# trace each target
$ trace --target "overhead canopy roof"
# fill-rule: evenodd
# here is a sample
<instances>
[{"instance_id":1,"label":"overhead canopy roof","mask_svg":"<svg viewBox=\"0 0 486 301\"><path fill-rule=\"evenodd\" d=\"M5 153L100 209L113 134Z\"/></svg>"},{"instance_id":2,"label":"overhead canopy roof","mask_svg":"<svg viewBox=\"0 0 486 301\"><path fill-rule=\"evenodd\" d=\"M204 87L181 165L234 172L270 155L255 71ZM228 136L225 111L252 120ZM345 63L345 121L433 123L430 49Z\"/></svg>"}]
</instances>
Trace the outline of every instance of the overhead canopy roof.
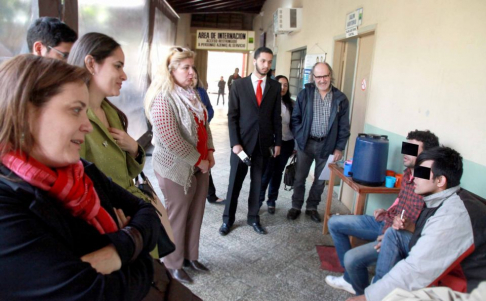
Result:
<instances>
[{"instance_id":1,"label":"overhead canopy roof","mask_svg":"<svg viewBox=\"0 0 486 301\"><path fill-rule=\"evenodd\" d=\"M259 14L265 1L266 0L166 0L171 6L178 14L187 13L194 13L192 14L201 13L240 13Z\"/></svg>"}]
</instances>

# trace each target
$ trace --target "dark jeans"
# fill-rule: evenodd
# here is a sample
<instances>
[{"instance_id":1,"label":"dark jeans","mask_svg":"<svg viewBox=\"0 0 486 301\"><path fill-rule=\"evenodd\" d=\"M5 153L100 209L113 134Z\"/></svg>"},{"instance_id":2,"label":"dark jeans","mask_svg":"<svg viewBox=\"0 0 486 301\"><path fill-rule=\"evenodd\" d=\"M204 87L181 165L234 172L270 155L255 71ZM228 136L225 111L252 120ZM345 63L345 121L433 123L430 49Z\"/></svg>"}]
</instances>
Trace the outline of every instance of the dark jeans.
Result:
<instances>
[{"instance_id":1,"label":"dark jeans","mask_svg":"<svg viewBox=\"0 0 486 301\"><path fill-rule=\"evenodd\" d=\"M325 144L325 140L319 142L309 139L305 147L305 151L297 150L297 156L296 171L294 185L294 192L292 196L292 208L301 209L304 202L305 190L305 183L309 173L313 161L315 161L314 180L307 199L306 210L316 210L321 200L321 196L325 186L325 180L320 180L318 179L327 161L328 157L320 158L321 151Z\"/></svg>"},{"instance_id":2,"label":"dark jeans","mask_svg":"<svg viewBox=\"0 0 486 301\"><path fill-rule=\"evenodd\" d=\"M275 158L270 158L265 171L262 178L262 186L261 186L259 203L261 208L264 201L267 188L268 186L268 195L267 206L271 207L275 207L275 203L278 197L279 190L282 180L283 172L290 156L292 155L294 148L294 140L287 141L282 141L282 143L280 155Z\"/></svg>"},{"instance_id":3,"label":"dark jeans","mask_svg":"<svg viewBox=\"0 0 486 301\"><path fill-rule=\"evenodd\" d=\"M221 94L223 100L222 103L224 106L224 90L220 90L218 91L217 106L219 103L219 98Z\"/></svg>"},{"instance_id":4,"label":"dark jeans","mask_svg":"<svg viewBox=\"0 0 486 301\"><path fill-rule=\"evenodd\" d=\"M391 270L395 265L397 263L408 256L409 252L409 244L412 237L412 233L404 230L396 230L390 227L386 231L382 243L380 253L376 266L376 273L372 283L375 283L379 280Z\"/></svg>"}]
</instances>

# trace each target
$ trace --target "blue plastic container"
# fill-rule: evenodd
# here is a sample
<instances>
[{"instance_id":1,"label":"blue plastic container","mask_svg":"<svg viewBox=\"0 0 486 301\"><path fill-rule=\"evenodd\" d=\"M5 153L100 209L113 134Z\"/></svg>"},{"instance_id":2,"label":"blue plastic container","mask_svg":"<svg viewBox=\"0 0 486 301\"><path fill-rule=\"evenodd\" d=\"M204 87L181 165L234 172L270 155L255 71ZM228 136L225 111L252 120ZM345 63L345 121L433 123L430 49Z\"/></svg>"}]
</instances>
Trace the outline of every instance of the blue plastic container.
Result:
<instances>
[{"instance_id":1,"label":"blue plastic container","mask_svg":"<svg viewBox=\"0 0 486 301\"><path fill-rule=\"evenodd\" d=\"M346 160L344 166L344 172L343 172L346 177L350 177L352 175L350 174L352 167L352 159L348 160Z\"/></svg>"},{"instance_id":2,"label":"blue plastic container","mask_svg":"<svg viewBox=\"0 0 486 301\"><path fill-rule=\"evenodd\" d=\"M357 183L369 186L381 186L385 181L388 155L389 143L387 136L383 135L368 134L360 133L356 139L356 142L353 159L352 169L351 173L353 181L357 182Z\"/></svg>"}]
</instances>

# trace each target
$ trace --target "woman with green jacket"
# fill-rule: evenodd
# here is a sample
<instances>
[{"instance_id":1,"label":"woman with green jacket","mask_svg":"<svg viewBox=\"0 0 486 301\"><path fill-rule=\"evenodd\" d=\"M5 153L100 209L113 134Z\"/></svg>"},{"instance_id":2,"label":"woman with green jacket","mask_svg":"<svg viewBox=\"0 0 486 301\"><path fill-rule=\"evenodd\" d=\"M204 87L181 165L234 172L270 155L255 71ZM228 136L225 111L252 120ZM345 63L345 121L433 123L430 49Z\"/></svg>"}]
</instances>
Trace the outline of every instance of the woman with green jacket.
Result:
<instances>
[{"instance_id":1,"label":"woman with green jacket","mask_svg":"<svg viewBox=\"0 0 486 301\"><path fill-rule=\"evenodd\" d=\"M86 136L85 142L81 148L81 157L93 163L116 183L140 198L150 201L148 197L134 185L133 179L144 169L145 155L143 148L127 133L128 121L126 115L110 102L107 97L119 95L123 82L127 80L127 76L124 71L124 54L119 44L110 37L100 33L88 33L79 39L72 48L68 61L70 64L85 68L93 75L89 83L89 91L90 97L89 101L88 116L93 127L93 132Z\"/></svg>"}]
</instances>

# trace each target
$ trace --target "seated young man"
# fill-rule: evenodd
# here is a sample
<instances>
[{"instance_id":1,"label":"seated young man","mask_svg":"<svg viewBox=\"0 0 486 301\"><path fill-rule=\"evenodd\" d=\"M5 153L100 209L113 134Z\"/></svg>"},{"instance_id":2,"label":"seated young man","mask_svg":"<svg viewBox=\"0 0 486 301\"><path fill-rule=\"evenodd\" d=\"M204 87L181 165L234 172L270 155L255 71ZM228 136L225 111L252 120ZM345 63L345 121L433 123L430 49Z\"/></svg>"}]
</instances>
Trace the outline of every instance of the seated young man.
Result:
<instances>
[{"instance_id":1,"label":"seated young man","mask_svg":"<svg viewBox=\"0 0 486 301\"><path fill-rule=\"evenodd\" d=\"M411 179L411 172L418 154L425 150L439 146L438 137L429 131L420 131L416 130L408 133L406 142L402 144L403 163L406 168L404 172L400 192L396 201L388 210L380 209L375 210L374 216L362 215L333 215L328 223L330 233L333 239L341 265L345 270L344 276L338 277L329 275L325 279L326 283L335 288L342 289L354 294L361 295L369 284L368 271L367 267L376 263L379 253L380 243L384 233L393 224L395 217L399 218L404 210L404 217L408 225L413 224L418 217L424 205L421 197L413 192L414 188ZM349 239L350 235L372 242L353 249L351 247ZM404 236L411 237L411 233L403 229Z\"/></svg>"},{"instance_id":2,"label":"seated young man","mask_svg":"<svg viewBox=\"0 0 486 301\"><path fill-rule=\"evenodd\" d=\"M381 300L397 287L409 291L420 289L435 283L454 268L467 282L467 291L473 290L481 280L486 280L486 260L484 254L484 248L486 244L486 224L483 219L486 214L486 206L466 204L458 195L460 181L463 171L462 157L453 149L445 147L439 147L423 152L418 156L414 171L414 177L415 193L422 195L426 206L417 220L414 233L409 243L404 243L399 236L394 235L395 229L388 229L385 235L387 240L382 243L382 250L377 263L377 281L365 289L365 295L351 298L350 301L366 300L371 301ZM394 266L388 273L380 266ZM378 270L382 271L380 276Z\"/></svg>"}]
</instances>

